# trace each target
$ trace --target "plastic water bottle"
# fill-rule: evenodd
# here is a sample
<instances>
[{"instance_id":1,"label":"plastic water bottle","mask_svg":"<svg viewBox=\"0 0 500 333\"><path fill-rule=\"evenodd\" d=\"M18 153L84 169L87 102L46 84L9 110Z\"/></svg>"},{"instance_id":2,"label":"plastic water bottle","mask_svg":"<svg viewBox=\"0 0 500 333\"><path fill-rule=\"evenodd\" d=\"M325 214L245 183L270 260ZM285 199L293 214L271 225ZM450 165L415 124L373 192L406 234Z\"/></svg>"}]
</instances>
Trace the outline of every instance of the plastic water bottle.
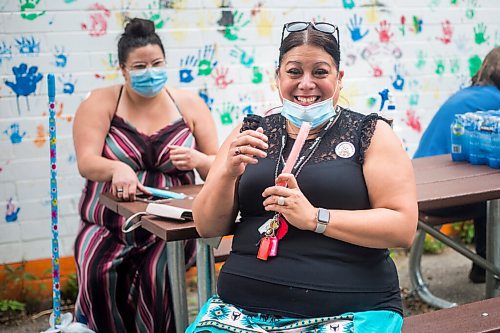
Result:
<instances>
[{"instance_id":1,"label":"plastic water bottle","mask_svg":"<svg viewBox=\"0 0 500 333\"><path fill-rule=\"evenodd\" d=\"M481 111L476 111L472 120L472 131L470 135L469 142L469 162L476 165L483 164L488 164L488 156L487 149L489 134L486 130L482 132L482 128L486 129L487 127L483 127L484 122L486 113Z\"/></svg>"},{"instance_id":2,"label":"plastic water bottle","mask_svg":"<svg viewBox=\"0 0 500 333\"><path fill-rule=\"evenodd\" d=\"M464 114L458 114L454 116L454 120L451 125L451 155L453 161L464 161L468 160L468 145L467 143L468 139L465 132L465 126L466 118Z\"/></svg>"},{"instance_id":3,"label":"plastic water bottle","mask_svg":"<svg viewBox=\"0 0 500 333\"><path fill-rule=\"evenodd\" d=\"M495 116L491 117L493 125L492 124L493 130L491 134L491 141L489 154L488 159L488 165L493 168L500 168L500 113L499 116Z\"/></svg>"}]
</instances>

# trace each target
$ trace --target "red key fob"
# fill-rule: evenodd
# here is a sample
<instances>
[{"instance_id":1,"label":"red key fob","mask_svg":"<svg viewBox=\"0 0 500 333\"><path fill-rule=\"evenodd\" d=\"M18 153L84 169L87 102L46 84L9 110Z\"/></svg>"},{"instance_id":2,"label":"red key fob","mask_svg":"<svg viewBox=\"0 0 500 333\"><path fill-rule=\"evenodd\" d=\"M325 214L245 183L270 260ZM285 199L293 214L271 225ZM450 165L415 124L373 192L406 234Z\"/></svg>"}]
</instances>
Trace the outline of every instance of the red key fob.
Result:
<instances>
[{"instance_id":1,"label":"red key fob","mask_svg":"<svg viewBox=\"0 0 500 333\"><path fill-rule=\"evenodd\" d=\"M278 250L278 241L277 237L271 236L273 237L269 237L270 239L270 247L269 256L272 257L277 256Z\"/></svg>"},{"instance_id":2,"label":"red key fob","mask_svg":"<svg viewBox=\"0 0 500 333\"><path fill-rule=\"evenodd\" d=\"M282 215L280 215L279 218L279 222L280 226L279 227L276 231L276 236L278 240L280 240L285 236L288 231L289 227L288 228L288 223Z\"/></svg>"},{"instance_id":3,"label":"red key fob","mask_svg":"<svg viewBox=\"0 0 500 333\"><path fill-rule=\"evenodd\" d=\"M271 242L270 237L268 237L266 236L261 239L257 256L258 259L266 261L268 258L271 248Z\"/></svg>"}]
</instances>

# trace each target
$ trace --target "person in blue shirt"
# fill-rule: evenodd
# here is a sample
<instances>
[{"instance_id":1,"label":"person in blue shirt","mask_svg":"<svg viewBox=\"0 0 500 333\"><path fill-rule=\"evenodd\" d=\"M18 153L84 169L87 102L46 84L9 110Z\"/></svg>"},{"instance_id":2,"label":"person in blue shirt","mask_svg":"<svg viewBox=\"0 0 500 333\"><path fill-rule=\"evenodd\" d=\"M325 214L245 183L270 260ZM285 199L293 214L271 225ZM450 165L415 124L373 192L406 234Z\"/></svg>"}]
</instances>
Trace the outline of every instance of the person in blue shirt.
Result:
<instances>
[{"instance_id":1,"label":"person in blue shirt","mask_svg":"<svg viewBox=\"0 0 500 333\"><path fill-rule=\"evenodd\" d=\"M455 115L470 112L494 110L500 110L500 47L496 47L486 55L478 72L472 77L470 86L458 91L446 100L436 113L424 133L413 157L416 158L451 153L451 136L450 127ZM486 203L430 211L429 215L442 216L458 216L469 213L473 210L477 212L484 212L474 220L475 233L476 253L484 258L486 254ZM474 264L469 274L469 279L475 283L483 283L485 279L485 270Z\"/></svg>"}]
</instances>

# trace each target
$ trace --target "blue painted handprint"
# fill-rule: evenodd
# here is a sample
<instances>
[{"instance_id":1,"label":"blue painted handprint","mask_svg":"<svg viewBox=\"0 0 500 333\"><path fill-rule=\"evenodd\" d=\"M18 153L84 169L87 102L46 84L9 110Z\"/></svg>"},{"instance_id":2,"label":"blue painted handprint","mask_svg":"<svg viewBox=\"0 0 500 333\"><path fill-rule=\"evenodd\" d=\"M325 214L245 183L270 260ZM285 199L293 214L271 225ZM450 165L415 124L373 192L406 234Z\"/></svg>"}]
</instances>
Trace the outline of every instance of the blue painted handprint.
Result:
<instances>
[{"instance_id":1,"label":"blue painted handprint","mask_svg":"<svg viewBox=\"0 0 500 333\"><path fill-rule=\"evenodd\" d=\"M75 89L75 85L77 81L76 79L73 79L72 74L66 75L64 74L59 77L58 78L59 83L60 82L63 87L63 93L68 94L70 95L74 93Z\"/></svg>"},{"instance_id":2,"label":"blue painted handprint","mask_svg":"<svg viewBox=\"0 0 500 333\"><path fill-rule=\"evenodd\" d=\"M360 16L359 19L355 13L354 15L351 19L350 17L349 23L347 26L351 34L351 37L354 42L358 41L365 37L368 34L369 30L367 30L363 33L361 33L361 25L363 21L363 20Z\"/></svg>"},{"instance_id":3,"label":"blue painted handprint","mask_svg":"<svg viewBox=\"0 0 500 333\"><path fill-rule=\"evenodd\" d=\"M4 42L2 41L0 44L0 65L2 65L3 61L6 60L11 60L12 58L12 51L11 46L9 46Z\"/></svg>"},{"instance_id":4,"label":"blue painted handprint","mask_svg":"<svg viewBox=\"0 0 500 333\"><path fill-rule=\"evenodd\" d=\"M19 123L12 123L8 129L4 131L4 135L5 134L10 137L9 138L12 144L17 144L21 143L26 134L26 132L20 133Z\"/></svg>"},{"instance_id":5,"label":"blue painted handprint","mask_svg":"<svg viewBox=\"0 0 500 333\"><path fill-rule=\"evenodd\" d=\"M198 92L198 95L201 97L209 109L211 112L212 110L213 105L214 101L214 98L210 97L208 93L208 89L206 87L202 89L201 88Z\"/></svg>"},{"instance_id":6,"label":"blue painted handprint","mask_svg":"<svg viewBox=\"0 0 500 333\"><path fill-rule=\"evenodd\" d=\"M8 201L6 206L5 219L6 222L9 223L17 221L20 208L16 206L13 202L12 196Z\"/></svg>"},{"instance_id":7,"label":"blue painted handprint","mask_svg":"<svg viewBox=\"0 0 500 333\"><path fill-rule=\"evenodd\" d=\"M230 52L230 55L235 58L244 66L248 68L251 68L254 62L254 55L255 51L254 49L251 55L249 54L239 46L235 46Z\"/></svg>"},{"instance_id":8,"label":"blue painted handprint","mask_svg":"<svg viewBox=\"0 0 500 333\"><path fill-rule=\"evenodd\" d=\"M23 36L19 39L16 39L17 47L19 49L19 53L24 54L38 54L40 51L40 42L36 41L32 35L31 39Z\"/></svg>"},{"instance_id":9,"label":"blue painted handprint","mask_svg":"<svg viewBox=\"0 0 500 333\"><path fill-rule=\"evenodd\" d=\"M181 69L179 72L179 79L181 83L189 83L193 81L194 80L193 71L197 66L198 62L198 59L193 55L189 56L189 55L182 59L181 58L180 65Z\"/></svg>"},{"instance_id":10,"label":"blue painted handprint","mask_svg":"<svg viewBox=\"0 0 500 333\"><path fill-rule=\"evenodd\" d=\"M377 94L379 94L381 98L381 102L380 106L379 111L382 111L384 109L385 103L389 98L389 91L388 89L384 89Z\"/></svg>"},{"instance_id":11,"label":"blue painted handprint","mask_svg":"<svg viewBox=\"0 0 500 333\"><path fill-rule=\"evenodd\" d=\"M5 80L5 84L9 87L15 92L18 111L20 115L19 96L26 96L26 102L28 110L30 110L28 98L28 95L34 93L37 87L38 82L42 80L43 76L41 73L37 73L39 68L36 66L31 66L28 70L28 66L26 63L22 63L17 67L13 66L12 71L17 81L13 82Z\"/></svg>"},{"instance_id":12,"label":"blue painted handprint","mask_svg":"<svg viewBox=\"0 0 500 333\"><path fill-rule=\"evenodd\" d=\"M401 65L397 64L395 65L394 66L394 72L395 76L393 78L392 86L397 90L403 90L405 82L405 80L402 75L402 69Z\"/></svg>"},{"instance_id":13,"label":"blue painted handprint","mask_svg":"<svg viewBox=\"0 0 500 333\"><path fill-rule=\"evenodd\" d=\"M55 66L63 68L66 67L67 63L67 54L65 54L65 49L63 45L61 48L55 46L54 50Z\"/></svg>"}]
</instances>

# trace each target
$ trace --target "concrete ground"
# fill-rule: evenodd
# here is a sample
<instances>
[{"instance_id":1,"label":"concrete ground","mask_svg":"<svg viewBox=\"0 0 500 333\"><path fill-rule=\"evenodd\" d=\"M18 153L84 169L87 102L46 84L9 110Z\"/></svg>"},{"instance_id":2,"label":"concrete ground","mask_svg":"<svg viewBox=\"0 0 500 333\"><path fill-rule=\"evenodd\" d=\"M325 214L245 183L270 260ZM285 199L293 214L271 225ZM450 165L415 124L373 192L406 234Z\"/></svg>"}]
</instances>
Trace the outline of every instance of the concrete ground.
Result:
<instances>
[{"instance_id":1,"label":"concrete ground","mask_svg":"<svg viewBox=\"0 0 500 333\"><path fill-rule=\"evenodd\" d=\"M468 273L471 266L470 261L449 248L446 248L442 253L434 255L427 254L422 257L422 270L431 291L436 295L460 304L464 304L483 299L485 290L485 284L473 284L468 279ZM408 255L403 251L396 251L394 258L398 271L400 279L400 285L403 291L405 310L405 315L412 315L435 310L423 303L411 293L411 288L408 273ZM28 318L14 325L6 326L0 326L0 332L18 333L25 332L39 332L48 329L48 316L44 315L34 320ZM197 313L197 306L196 285L194 279L187 282L188 292L188 303L191 321Z\"/></svg>"}]
</instances>

